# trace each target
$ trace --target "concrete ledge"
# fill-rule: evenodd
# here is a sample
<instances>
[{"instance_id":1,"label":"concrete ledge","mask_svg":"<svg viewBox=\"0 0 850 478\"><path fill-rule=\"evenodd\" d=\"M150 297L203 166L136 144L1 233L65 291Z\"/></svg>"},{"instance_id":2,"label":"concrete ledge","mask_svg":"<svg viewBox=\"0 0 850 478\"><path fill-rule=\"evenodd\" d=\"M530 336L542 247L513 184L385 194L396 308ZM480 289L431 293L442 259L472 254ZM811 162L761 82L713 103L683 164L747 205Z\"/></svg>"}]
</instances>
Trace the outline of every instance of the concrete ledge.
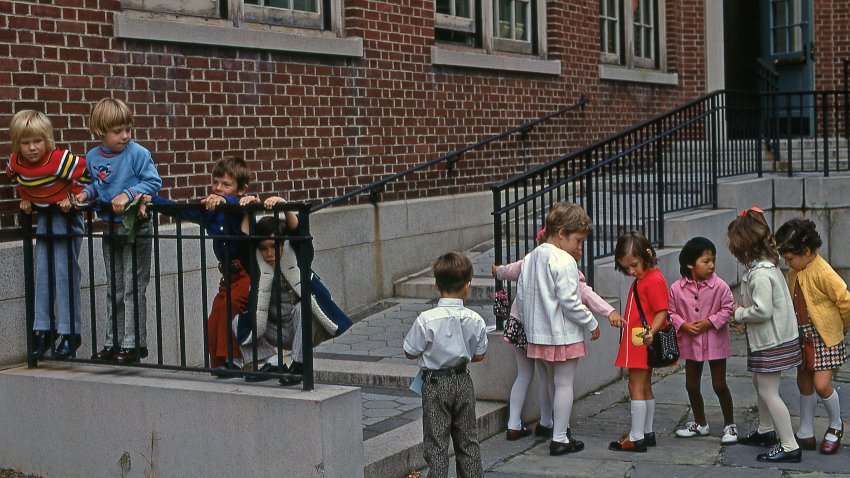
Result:
<instances>
[{"instance_id":1,"label":"concrete ledge","mask_svg":"<svg viewBox=\"0 0 850 478\"><path fill-rule=\"evenodd\" d=\"M341 386L318 386L311 392L269 384L251 385L234 381L225 383L206 376L115 369L111 367L76 367L44 366L38 369L15 368L0 372L0 464L46 477L120 476L142 477L147 464L141 454L154 461L159 476L343 477L362 476L364 464L362 442L361 401L359 389ZM126 452L133 465L123 474L117 462Z\"/></svg>"},{"instance_id":2,"label":"concrete ledge","mask_svg":"<svg viewBox=\"0 0 850 478\"><path fill-rule=\"evenodd\" d=\"M418 365L409 365L381 362L372 363L360 361L355 362L348 360L314 359L314 377L316 381L335 383L344 383L351 386L368 387L382 387L407 389L419 371Z\"/></svg>"},{"instance_id":3,"label":"concrete ledge","mask_svg":"<svg viewBox=\"0 0 850 478\"><path fill-rule=\"evenodd\" d=\"M518 57L501 54L452 50L435 47L431 47L432 64L440 66L449 66L492 70L549 75L561 75L561 62L557 60L545 60L537 58Z\"/></svg>"}]
</instances>

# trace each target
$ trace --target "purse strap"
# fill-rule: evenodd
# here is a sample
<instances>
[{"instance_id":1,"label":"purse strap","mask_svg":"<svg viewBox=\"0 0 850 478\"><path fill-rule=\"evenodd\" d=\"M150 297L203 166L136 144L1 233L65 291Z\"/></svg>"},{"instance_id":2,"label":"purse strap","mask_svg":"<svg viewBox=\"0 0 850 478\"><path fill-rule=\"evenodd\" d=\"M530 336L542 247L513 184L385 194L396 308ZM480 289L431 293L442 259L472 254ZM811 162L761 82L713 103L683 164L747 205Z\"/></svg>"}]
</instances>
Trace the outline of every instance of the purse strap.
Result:
<instances>
[{"instance_id":1,"label":"purse strap","mask_svg":"<svg viewBox=\"0 0 850 478\"><path fill-rule=\"evenodd\" d=\"M637 285L638 281L636 278L633 284L633 295L639 314L642 324L644 328L649 328L648 324L646 320L644 312L642 308L637 289Z\"/></svg>"}]
</instances>

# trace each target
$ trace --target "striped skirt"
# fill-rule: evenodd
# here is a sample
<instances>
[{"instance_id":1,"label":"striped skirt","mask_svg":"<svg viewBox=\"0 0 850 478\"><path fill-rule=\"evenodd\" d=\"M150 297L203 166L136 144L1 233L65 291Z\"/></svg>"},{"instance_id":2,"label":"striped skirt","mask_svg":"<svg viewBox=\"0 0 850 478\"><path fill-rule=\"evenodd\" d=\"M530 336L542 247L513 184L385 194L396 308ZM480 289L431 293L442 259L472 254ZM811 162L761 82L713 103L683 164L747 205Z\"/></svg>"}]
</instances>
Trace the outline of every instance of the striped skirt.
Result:
<instances>
[{"instance_id":1,"label":"striped skirt","mask_svg":"<svg viewBox=\"0 0 850 478\"><path fill-rule=\"evenodd\" d=\"M802 355L799 340L795 339L771 348L754 352L749 352L747 363L747 370L751 372L762 373L776 372L796 367L802 364Z\"/></svg>"}]
</instances>

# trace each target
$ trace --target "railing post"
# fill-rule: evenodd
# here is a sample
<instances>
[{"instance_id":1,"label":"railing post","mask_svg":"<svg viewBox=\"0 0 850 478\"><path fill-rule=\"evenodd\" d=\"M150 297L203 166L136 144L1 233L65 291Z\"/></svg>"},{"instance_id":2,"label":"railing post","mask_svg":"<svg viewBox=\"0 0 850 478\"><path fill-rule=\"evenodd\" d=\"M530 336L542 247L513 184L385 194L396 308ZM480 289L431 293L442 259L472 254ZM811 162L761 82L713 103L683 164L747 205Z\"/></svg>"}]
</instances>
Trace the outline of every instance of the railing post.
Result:
<instances>
[{"instance_id":1,"label":"railing post","mask_svg":"<svg viewBox=\"0 0 850 478\"><path fill-rule=\"evenodd\" d=\"M595 249L595 239L592 233L587 239L587 243L586 252L584 256L586 261L585 264L586 266L585 275L587 282L591 287L594 285L595 269L594 265ZM586 194L585 209L588 216L593 220L595 211L593 181L594 173L586 174L585 196ZM589 169L592 165L592 152L588 151L585 155L585 170Z\"/></svg>"},{"instance_id":2,"label":"railing post","mask_svg":"<svg viewBox=\"0 0 850 478\"><path fill-rule=\"evenodd\" d=\"M501 202L500 191L495 187L490 187L493 194L493 223L495 264L501 265L503 261L501 218L501 213L499 212L501 208ZM494 278L494 289L501 292L504 288L502 281ZM499 317L496 317L496 326L497 330L503 330L504 326L503 320Z\"/></svg>"},{"instance_id":3,"label":"railing post","mask_svg":"<svg viewBox=\"0 0 850 478\"><path fill-rule=\"evenodd\" d=\"M843 87L844 109L844 132L845 140L850 140L850 105L847 100L850 100L850 84L848 84L850 73L850 59L843 59Z\"/></svg>"},{"instance_id":4,"label":"railing post","mask_svg":"<svg viewBox=\"0 0 850 478\"><path fill-rule=\"evenodd\" d=\"M707 118L708 132L708 141L711 152L710 153L711 168L710 189L712 208L717 210L718 204L718 141L718 124L719 108L717 108L720 95L726 95L722 92L710 99L709 106L711 113ZM759 147L759 165L761 162L761 147Z\"/></svg>"},{"instance_id":5,"label":"railing post","mask_svg":"<svg viewBox=\"0 0 850 478\"><path fill-rule=\"evenodd\" d=\"M829 95L828 91L823 93L822 109L823 113L824 149L824 176L828 178L830 174L829 169L829 144L830 140L829 129L829 118L830 114L829 105ZM816 102L816 98L812 100Z\"/></svg>"},{"instance_id":6,"label":"railing post","mask_svg":"<svg viewBox=\"0 0 850 478\"><path fill-rule=\"evenodd\" d=\"M34 271L35 265L33 253L33 242L32 215L30 214L20 213L20 219L23 244L24 264L24 268L26 323L27 359L27 364L29 368L33 368L37 367L37 360L33 358L32 354L33 350L33 334L35 294L34 285Z\"/></svg>"},{"instance_id":7,"label":"railing post","mask_svg":"<svg viewBox=\"0 0 850 478\"><path fill-rule=\"evenodd\" d=\"M312 292L311 287L312 271L311 267L314 256L314 248L310 231L309 217L310 211L310 203L299 204L298 215L298 235L308 239L300 241L297 254L297 263L300 270L301 289L302 333L302 340L303 360L302 364L303 376L303 391L310 391L314 389L313 347L312 300Z\"/></svg>"},{"instance_id":8,"label":"railing post","mask_svg":"<svg viewBox=\"0 0 850 478\"><path fill-rule=\"evenodd\" d=\"M664 223L663 218L664 212L665 188L663 161L663 154L662 141L660 140L661 130L661 121L655 123L654 134L657 139L655 145L655 159L657 171L656 180L656 217L658 240L659 246L663 247L664 243Z\"/></svg>"}]
</instances>

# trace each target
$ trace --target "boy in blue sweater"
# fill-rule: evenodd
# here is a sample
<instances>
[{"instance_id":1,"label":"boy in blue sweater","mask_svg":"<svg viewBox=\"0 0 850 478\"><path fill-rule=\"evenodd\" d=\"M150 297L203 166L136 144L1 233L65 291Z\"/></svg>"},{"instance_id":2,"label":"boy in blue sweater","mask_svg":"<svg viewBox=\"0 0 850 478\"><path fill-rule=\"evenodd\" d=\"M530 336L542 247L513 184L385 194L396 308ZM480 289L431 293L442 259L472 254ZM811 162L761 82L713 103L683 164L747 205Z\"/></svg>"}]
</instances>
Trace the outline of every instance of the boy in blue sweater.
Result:
<instances>
[{"instance_id":1,"label":"boy in blue sweater","mask_svg":"<svg viewBox=\"0 0 850 478\"><path fill-rule=\"evenodd\" d=\"M98 216L107 226L102 243L107 282L107 313L109 319L104 346L93 358L121 363L134 363L148 355L146 340L146 303L145 294L150 278L152 227L150 221L143 222L136 232L135 240L122 221L126 208L128 214L136 214L136 204L142 195L153 195L161 188L162 181L154 165L150 152L132 140L131 129L133 122L132 110L119 99L104 98L95 105L91 113L89 129L102 143L87 153L87 168L94 181L75 197L78 203L93 203L99 211Z\"/></svg>"}]
</instances>

